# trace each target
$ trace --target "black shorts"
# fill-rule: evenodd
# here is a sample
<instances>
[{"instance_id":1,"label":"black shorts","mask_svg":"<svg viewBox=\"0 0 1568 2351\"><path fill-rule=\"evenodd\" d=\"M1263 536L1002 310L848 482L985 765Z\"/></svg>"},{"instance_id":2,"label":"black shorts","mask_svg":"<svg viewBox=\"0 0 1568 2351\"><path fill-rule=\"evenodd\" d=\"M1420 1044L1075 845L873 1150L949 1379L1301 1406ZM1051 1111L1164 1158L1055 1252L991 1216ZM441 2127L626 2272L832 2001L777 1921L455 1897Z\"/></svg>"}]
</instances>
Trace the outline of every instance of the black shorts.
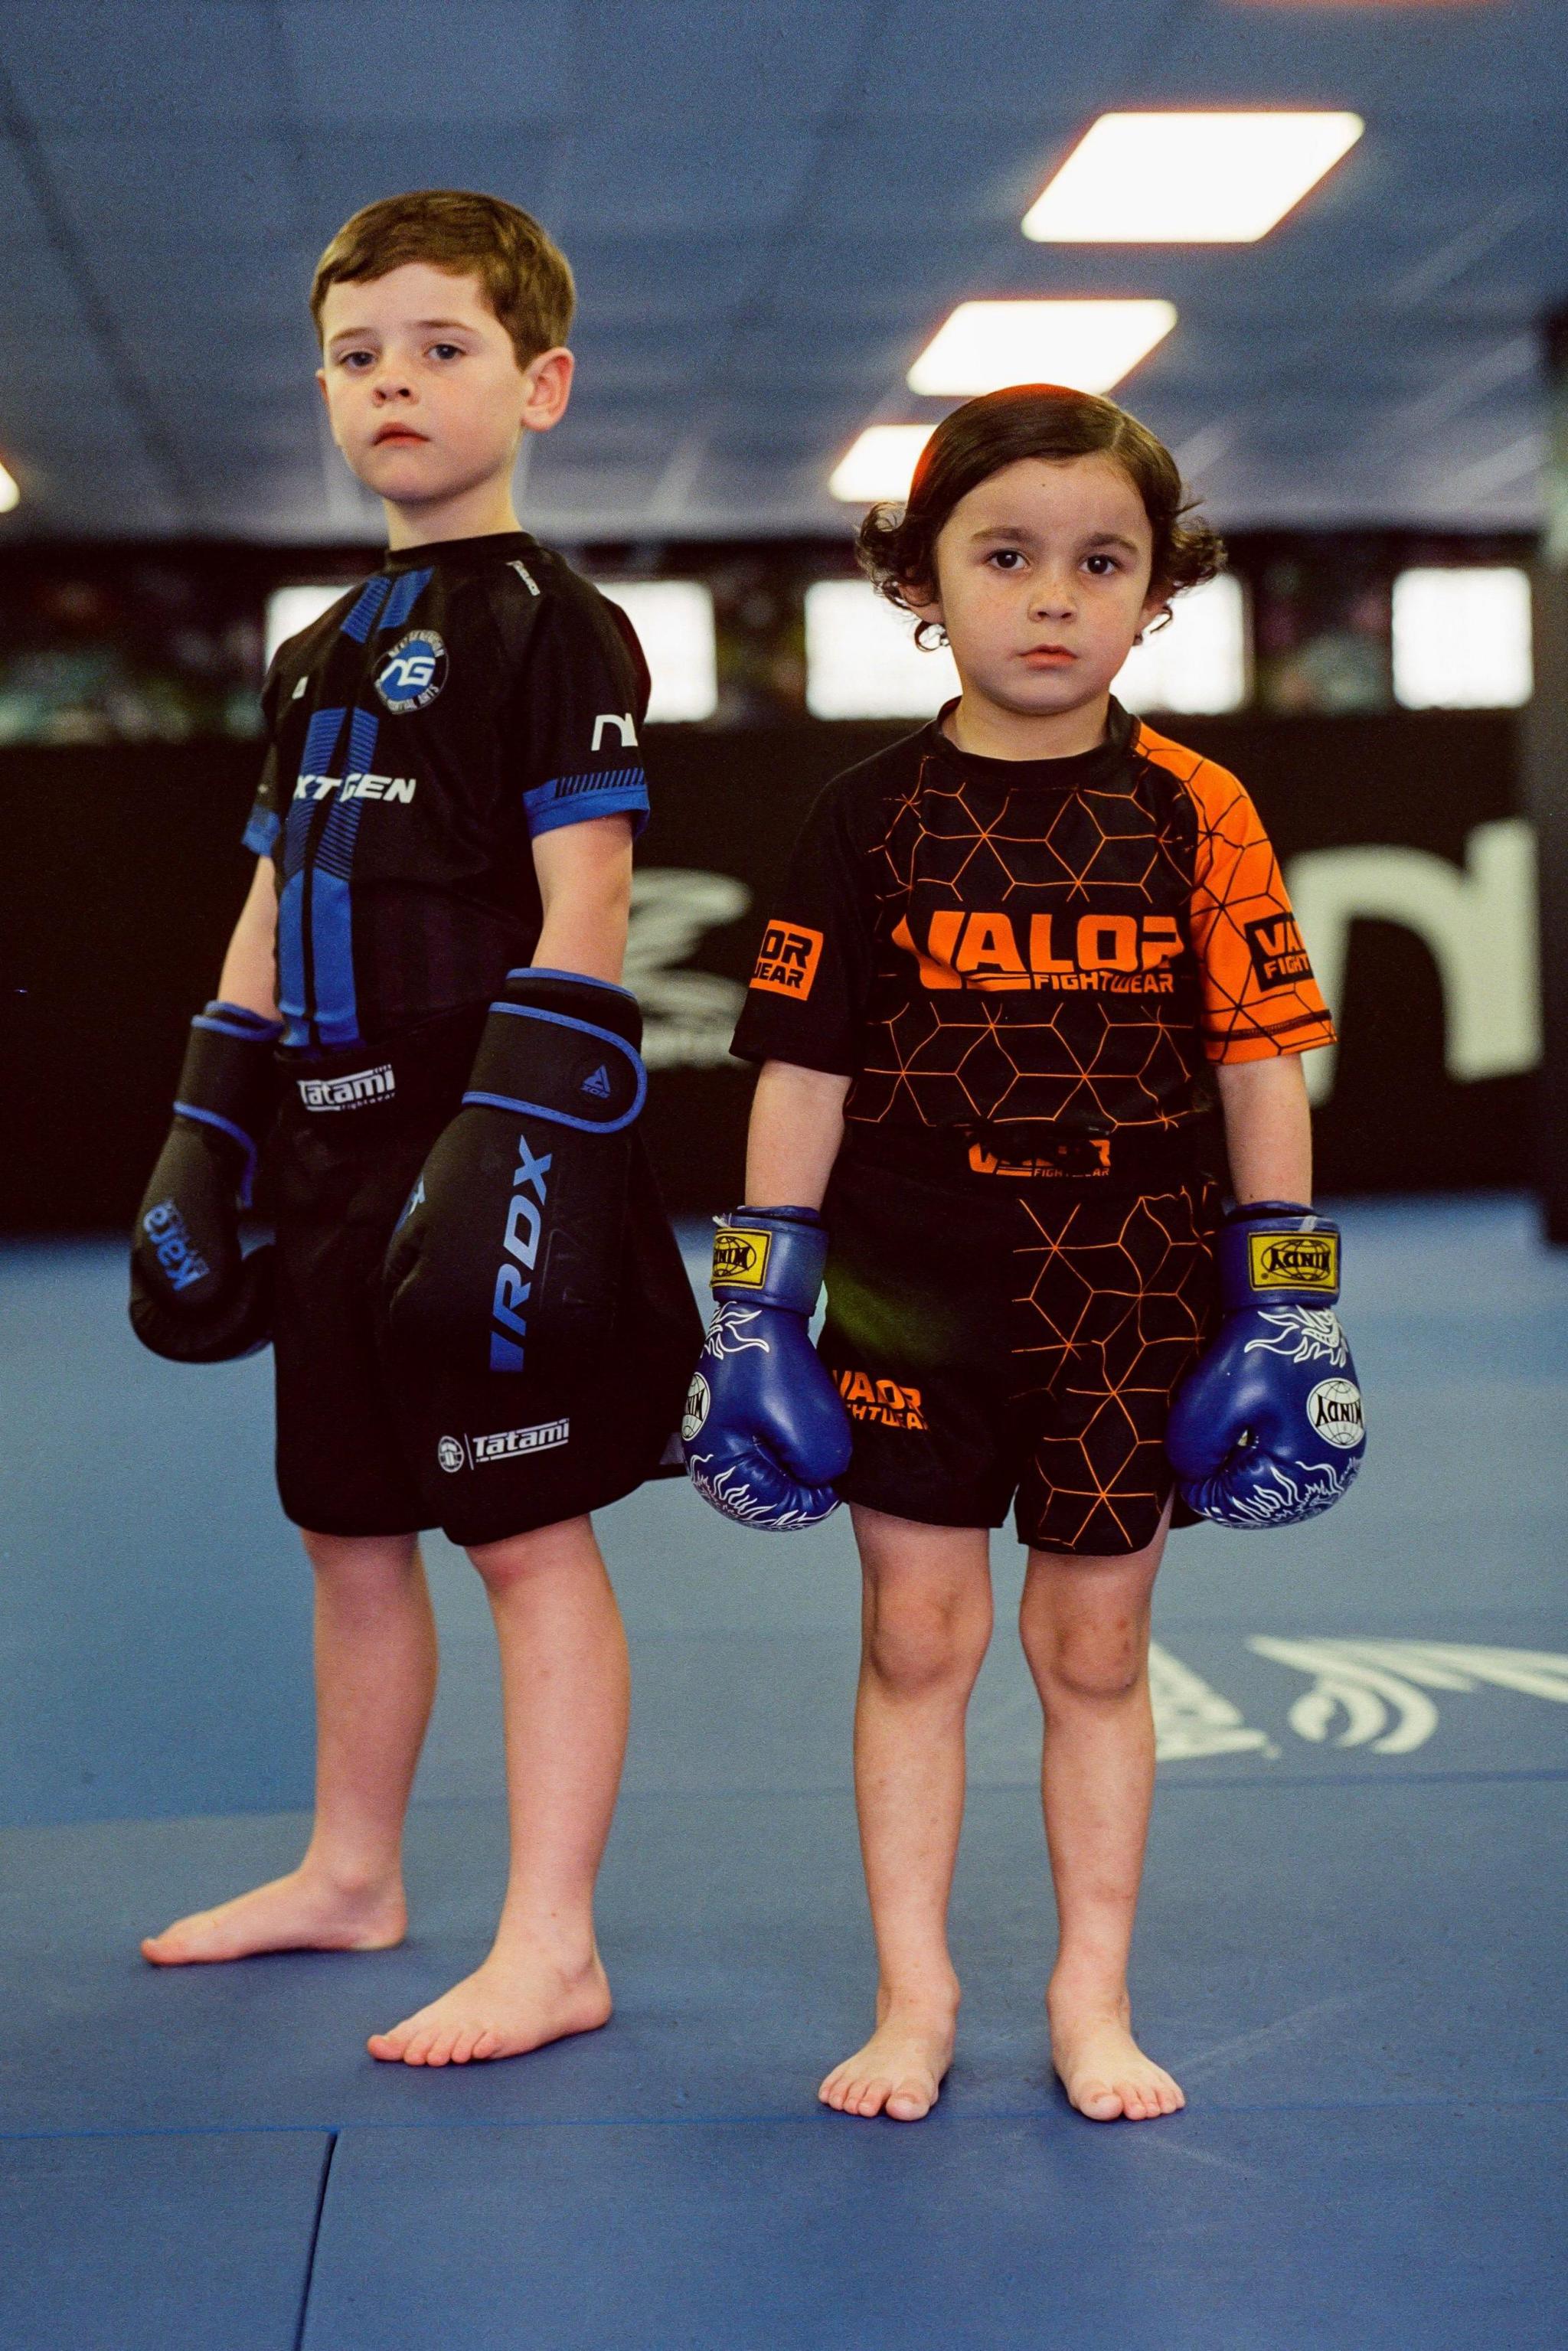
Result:
<instances>
[{"instance_id":1,"label":"black shorts","mask_svg":"<svg viewBox=\"0 0 1568 2351\"><path fill-rule=\"evenodd\" d=\"M950 1174L900 1170L885 1134L861 1145L852 1131L828 1191L828 1317L819 1345L852 1416L855 1451L839 1494L891 1514L939 1526L1000 1526L1012 1502L1019 1541L1045 1551L1075 1555L1130 1555L1152 1541L1175 1483L1163 1449L1170 1398L1215 1326L1218 1294L1212 1244L1219 1216L1218 1186L1197 1173L1139 1190L1103 1188L1092 1177L1009 1177L967 1173L956 1153ZM1178 1501L1176 1523L1194 1522Z\"/></svg>"},{"instance_id":2,"label":"black shorts","mask_svg":"<svg viewBox=\"0 0 1568 2351\"><path fill-rule=\"evenodd\" d=\"M391 1049L290 1063L278 1129L270 1152L277 1238L275 1337L278 1489L287 1517L313 1531L349 1536L392 1535L438 1526L463 1546L489 1543L602 1508L653 1476L680 1474L677 1432L686 1385L702 1342L701 1320L639 1135L633 1167L614 1342L592 1379L568 1389L537 1374L455 1374L431 1357L409 1361L390 1341L382 1308L381 1273L388 1241L431 1145L459 1104L485 1016L482 1008L433 1024Z\"/></svg>"}]
</instances>

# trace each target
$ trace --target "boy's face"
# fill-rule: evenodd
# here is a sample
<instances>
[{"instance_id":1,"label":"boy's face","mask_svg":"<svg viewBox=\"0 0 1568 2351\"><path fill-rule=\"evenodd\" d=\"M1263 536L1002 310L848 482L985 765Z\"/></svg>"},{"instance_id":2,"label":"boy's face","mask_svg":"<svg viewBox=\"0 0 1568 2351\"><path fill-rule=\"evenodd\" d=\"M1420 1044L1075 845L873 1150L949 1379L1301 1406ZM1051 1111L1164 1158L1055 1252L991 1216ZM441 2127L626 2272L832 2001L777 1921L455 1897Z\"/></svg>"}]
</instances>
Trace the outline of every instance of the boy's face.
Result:
<instances>
[{"instance_id":1,"label":"boy's face","mask_svg":"<svg viewBox=\"0 0 1568 2351\"><path fill-rule=\"evenodd\" d=\"M936 539L937 598L914 609L946 629L965 690L1019 716L1044 716L1077 709L1108 689L1143 625L1163 608L1165 598L1150 589L1153 533L1141 497L1122 468L1102 455L1061 460L1021 459L994 473L956 504Z\"/></svg>"},{"instance_id":2,"label":"boy's face","mask_svg":"<svg viewBox=\"0 0 1568 2351\"><path fill-rule=\"evenodd\" d=\"M522 430L548 431L565 411L573 361L565 349L551 349L521 368L509 335L491 310L477 276L452 274L416 261L376 279L332 285L322 306L323 365L318 372L334 437L354 474L392 506L412 509L453 498L491 478L508 475Z\"/></svg>"}]
</instances>

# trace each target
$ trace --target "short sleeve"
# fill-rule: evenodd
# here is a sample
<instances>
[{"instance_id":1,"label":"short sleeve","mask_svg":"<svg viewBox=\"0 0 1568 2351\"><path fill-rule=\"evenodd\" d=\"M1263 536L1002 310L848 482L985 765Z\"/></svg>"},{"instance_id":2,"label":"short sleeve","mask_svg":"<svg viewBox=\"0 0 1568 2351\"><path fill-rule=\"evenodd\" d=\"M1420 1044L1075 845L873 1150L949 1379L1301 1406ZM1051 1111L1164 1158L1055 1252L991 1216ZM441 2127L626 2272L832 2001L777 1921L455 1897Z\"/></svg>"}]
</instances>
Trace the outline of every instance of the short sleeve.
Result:
<instances>
[{"instance_id":1,"label":"short sleeve","mask_svg":"<svg viewBox=\"0 0 1568 2351\"><path fill-rule=\"evenodd\" d=\"M639 833L647 821L649 799L639 737L647 705L650 678L628 616L584 583L577 583L577 591L555 593L529 637L528 653L514 706L522 759L522 802L529 837L596 817L625 812Z\"/></svg>"},{"instance_id":2,"label":"short sleeve","mask_svg":"<svg viewBox=\"0 0 1568 2351\"><path fill-rule=\"evenodd\" d=\"M1198 831L1189 928L1201 971L1204 1052L1211 1062L1239 1062L1304 1051L1336 1041L1333 1022L1311 967L1273 849L1249 796L1236 778L1205 760L1186 782L1197 811Z\"/></svg>"},{"instance_id":3,"label":"short sleeve","mask_svg":"<svg viewBox=\"0 0 1568 2351\"><path fill-rule=\"evenodd\" d=\"M282 827L284 803L279 780L276 727L277 671L276 663L268 669L261 697L267 747L256 791L242 838L245 849L258 856L271 855Z\"/></svg>"},{"instance_id":4,"label":"short sleeve","mask_svg":"<svg viewBox=\"0 0 1568 2351\"><path fill-rule=\"evenodd\" d=\"M755 1061L778 1060L837 1074L856 1076L863 1064L863 1025L873 971L874 912L866 883L864 862L850 835L844 794L831 784L817 801L803 828L768 916L731 1050L739 1057Z\"/></svg>"}]
</instances>

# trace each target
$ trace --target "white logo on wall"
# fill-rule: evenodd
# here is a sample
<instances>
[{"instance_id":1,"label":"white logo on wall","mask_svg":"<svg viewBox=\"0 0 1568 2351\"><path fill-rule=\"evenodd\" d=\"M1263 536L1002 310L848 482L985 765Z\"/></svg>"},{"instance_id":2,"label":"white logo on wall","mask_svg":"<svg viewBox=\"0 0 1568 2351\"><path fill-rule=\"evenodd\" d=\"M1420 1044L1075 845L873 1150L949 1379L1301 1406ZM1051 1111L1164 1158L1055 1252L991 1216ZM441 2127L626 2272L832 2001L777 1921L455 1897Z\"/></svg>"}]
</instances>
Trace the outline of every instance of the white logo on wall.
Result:
<instances>
[{"instance_id":1,"label":"white logo on wall","mask_svg":"<svg viewBox=\"0 0 1568 2351\"><path fill-rule=\"evenodd\" d=\"M1478 826L1468 836L1464 867L1415 848L1372 845L1308 852L1288 862L1285 881L1316 977L1332 1009L1339 1010L1352 926L1358 920L1388 922L1415 932L1432 956L1441 982L1445 1007L1445 1061L1448 1075L1464 1082L1525 1071L1537 1066L1542 1053L1534 831L1527 819L1509 818ZM1305 1074L1312 1101L1325 1101L1333 1090L1338 1049L1330 1047L1305 1055Z\"/></svg>"},{"instance_id":2,"label":"white logo on wall","mask_svg":"<svg viewBox=\"0 0 1568 2351\"><path fill-rule=\"evenodd\" d=\"M742 983L716 974L682 968L706 932L741 918L750 907L752 893L745 883L727 874L695 869L650 868L633 872L631 927L624 973L625 984L638 998L645 1020L642 1053L649 1068L713 1068L728 1061L729 1040L747 993Z\"/></svg>"}]
</instances>

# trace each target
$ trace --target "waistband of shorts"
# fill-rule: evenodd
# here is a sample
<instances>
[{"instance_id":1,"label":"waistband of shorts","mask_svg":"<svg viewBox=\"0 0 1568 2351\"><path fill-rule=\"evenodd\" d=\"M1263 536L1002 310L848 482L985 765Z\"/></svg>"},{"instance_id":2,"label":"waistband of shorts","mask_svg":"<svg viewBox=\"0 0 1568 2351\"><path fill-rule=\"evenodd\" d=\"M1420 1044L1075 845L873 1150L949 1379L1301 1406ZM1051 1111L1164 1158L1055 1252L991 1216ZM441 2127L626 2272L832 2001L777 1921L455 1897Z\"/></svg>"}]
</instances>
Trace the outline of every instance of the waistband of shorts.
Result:
<instances>
[{"instance_id":1,"label":"waistband of shorts","mask_svg":"<svg viewBox=\"0 0 1568 2351\"><path fill-rule=\"evenodd\" d=\"M1222 1134L1218 1117L1203 1114L1173 1128L1124 1130L1101 1134L1071 1132L1048 1122L958 1128L845 1121L844 1155L860 1166L988 1192L1043 1186L1071 1190L1139 1192L1200 1182L1215 1176L1223 1162Z\"/></svg>"},{"instance_id":2,"label":"waistband of shorts","mask_svg":"<svg viewBox=\"0 0 1568 2351\"><path fill-rule=\"evenodd\" d=\"M345 1134L423 1115L449 1105L454 1112L471 1069L488 1008L487 1001L432 1019L389 1040L332 1053L310 1055L283 1049L277 1057L284 1079L286 1109Z\"/></svg>"}]
</instances>

